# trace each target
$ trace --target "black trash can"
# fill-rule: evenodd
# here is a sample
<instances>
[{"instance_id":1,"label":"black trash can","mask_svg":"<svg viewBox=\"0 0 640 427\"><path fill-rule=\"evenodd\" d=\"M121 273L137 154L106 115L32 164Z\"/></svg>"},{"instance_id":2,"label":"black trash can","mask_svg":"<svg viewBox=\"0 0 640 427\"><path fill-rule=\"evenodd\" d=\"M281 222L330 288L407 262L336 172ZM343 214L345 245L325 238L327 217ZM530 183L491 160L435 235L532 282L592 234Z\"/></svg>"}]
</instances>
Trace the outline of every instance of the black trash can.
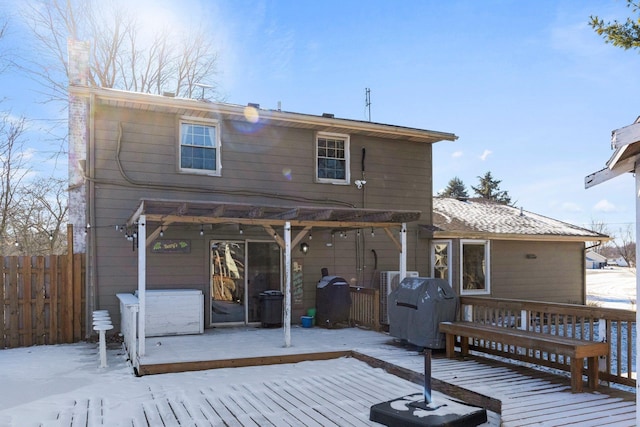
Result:
<instances>
[{"instance_id":1,"label":"black trash can","mask_svg":"<svg viewBox=\"0 0 640 427\"><path fill-rule=\"evenodd\" d=\"M284 295L281 291L275 290L267 290L259 294L260 298L260 318L263 327L278 326L282 326L283 306L283 299Z\"/></svg>"},{"instance_id":2,"label":"black trash can","mask_svg":"<svg viewBox=\"0 0 640 427\"><path fill-rule=\"evenodd\" d=\"M434 349L445 349L445 336L439 332L439 323L445 321L455 321L457 312L459 308L459 299L447 281L437 278L407 277L400 283L398 288L390 293L388 302L389 318L389 334L416 346Z\"/></svg>"},{"instance_id":3,"label":"black trash can","mask_svg":"<svg viewBox=\"0 0 640 427\"><path fill-rule=\"evenodd\" d=\"M348 324L351 305L351 299L349 285L344 278L326 275L317 283L316 294L316 325L319 326L330 328Z\"/></svg>"}]
</instances>

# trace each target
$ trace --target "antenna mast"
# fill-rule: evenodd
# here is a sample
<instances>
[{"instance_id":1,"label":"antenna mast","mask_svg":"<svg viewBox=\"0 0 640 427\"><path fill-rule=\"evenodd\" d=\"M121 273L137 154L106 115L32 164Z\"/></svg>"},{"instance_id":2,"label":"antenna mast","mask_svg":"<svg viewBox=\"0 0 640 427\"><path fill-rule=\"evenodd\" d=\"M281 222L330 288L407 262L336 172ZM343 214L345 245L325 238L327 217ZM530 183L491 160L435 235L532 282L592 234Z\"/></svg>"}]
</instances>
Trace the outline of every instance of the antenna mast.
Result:
<instances>
[{"instance_id":1,"label":"antenna mast","mask_svg":"<svg viewBox=\"0 0 640 427\"><path fill-rule=\"evenodd\" d=\"M370 88L365 88L365 108L367 109L368 121L371 122L371 107L370 92Z\"/></svg>"}]
</instances>

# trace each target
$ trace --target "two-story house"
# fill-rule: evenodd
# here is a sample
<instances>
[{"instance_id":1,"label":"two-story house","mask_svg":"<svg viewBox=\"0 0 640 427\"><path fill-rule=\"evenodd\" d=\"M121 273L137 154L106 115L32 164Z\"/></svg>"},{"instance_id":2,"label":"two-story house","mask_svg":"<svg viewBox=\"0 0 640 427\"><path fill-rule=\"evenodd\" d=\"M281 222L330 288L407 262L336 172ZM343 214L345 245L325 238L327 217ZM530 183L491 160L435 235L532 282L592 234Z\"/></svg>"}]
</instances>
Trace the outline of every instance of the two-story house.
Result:
<instances>
[{"instance_id":1,"label":"two-story house","mask_svg":"<svg viewBox=\"0 0 640 427\"><path fill-rule=\"evenodd\" d=\"M75 225L74 250L87 253L87 312L97 308L118 312L117 293L136 291L144 279L144 289L196 289L204 293L204 325L259 322L259 295L266 290L283 290L294 320L314 306L317 285L323 268L357 286L373 286L381 270L428 272L428 241L419 237L418 222L430 224L432 208L432 143L456 139L455 134L339 118L330 114L310 115L261 108L257 105L242 106L84 86L81 75L70 83L70 222Z\"/></svg>"}]
</instances>

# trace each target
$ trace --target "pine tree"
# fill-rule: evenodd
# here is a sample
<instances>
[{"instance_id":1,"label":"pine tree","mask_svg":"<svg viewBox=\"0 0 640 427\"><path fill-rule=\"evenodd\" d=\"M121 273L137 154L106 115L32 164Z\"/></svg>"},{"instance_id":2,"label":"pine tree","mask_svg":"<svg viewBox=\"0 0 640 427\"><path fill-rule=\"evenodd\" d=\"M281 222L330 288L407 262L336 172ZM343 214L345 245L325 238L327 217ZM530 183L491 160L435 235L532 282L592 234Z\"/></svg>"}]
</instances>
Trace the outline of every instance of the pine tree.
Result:
<instances>
[{"instance_id":1,"label":"pine tree","mask_svg":"<svg viewBox=\"0 0 640 427\"><path fill-rule=\"evenodd\" d=\"M461 179L454 177L449 181L447 187L438 195L442 197L461 198L467 198L469 197L465 186Z\"/></svg>"},{"instance_id":2,"label":"pine tree","mask_svg":"<svg viewBox=\"0 0 640 427\"><path fill-rule=\"evenodd\" d=\"M624 49L636 49L640 48L640 17L628 18L623 22L616 20L606 23L597 16L591 16L589 23L596 33L604 38L605 42ZM640 1L626 0L628 8L635 14L639 14L640 10Z\"/></svg>"},{"instance_id":3,"label":"pine tree","mask_svg":"<svg viewBox=\"0 0 640 427\"><path fill-rule=\"evenodd\" d=\"M510 205L511 199L507 191L501 191L499 187L501 181L496 179L492 176L490 171L487 171L483 177L478 176L479 184L477 187L471 186L477 196L503 204Z\"/></svg>"}]
</instances>

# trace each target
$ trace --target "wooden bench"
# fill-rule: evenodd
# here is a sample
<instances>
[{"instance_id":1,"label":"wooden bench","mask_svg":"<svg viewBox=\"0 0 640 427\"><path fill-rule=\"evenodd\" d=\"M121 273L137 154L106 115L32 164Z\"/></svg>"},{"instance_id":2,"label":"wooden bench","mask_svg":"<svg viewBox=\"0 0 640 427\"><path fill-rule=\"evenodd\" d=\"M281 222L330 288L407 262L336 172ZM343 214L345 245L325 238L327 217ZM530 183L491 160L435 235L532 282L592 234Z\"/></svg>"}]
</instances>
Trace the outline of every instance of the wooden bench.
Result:
<instances>
[{"instance_id":1,"label":"wooden bench","mask_svg":"<svg viewBox=\"0 0 640 427\"><path fill-rule=\"evenodd\" d=\"M609 345L605 342L588 341L512 328L495 326L470 322L441 322L439 326L439 332L446 334L446 356L452 359L455 355L454 347L457 336L461 337L460 343L461 353L464 357L468 354L469 344L468 338L480 339L512 346L543 351L554 354L558 354L570 357L571 388L574 393L582 392L582 370L584 366L584 359L587 358L588 362L587 374L589 387L595 391L598 386L598 357L609 355Z\"/></svg>"}]
</instances>

